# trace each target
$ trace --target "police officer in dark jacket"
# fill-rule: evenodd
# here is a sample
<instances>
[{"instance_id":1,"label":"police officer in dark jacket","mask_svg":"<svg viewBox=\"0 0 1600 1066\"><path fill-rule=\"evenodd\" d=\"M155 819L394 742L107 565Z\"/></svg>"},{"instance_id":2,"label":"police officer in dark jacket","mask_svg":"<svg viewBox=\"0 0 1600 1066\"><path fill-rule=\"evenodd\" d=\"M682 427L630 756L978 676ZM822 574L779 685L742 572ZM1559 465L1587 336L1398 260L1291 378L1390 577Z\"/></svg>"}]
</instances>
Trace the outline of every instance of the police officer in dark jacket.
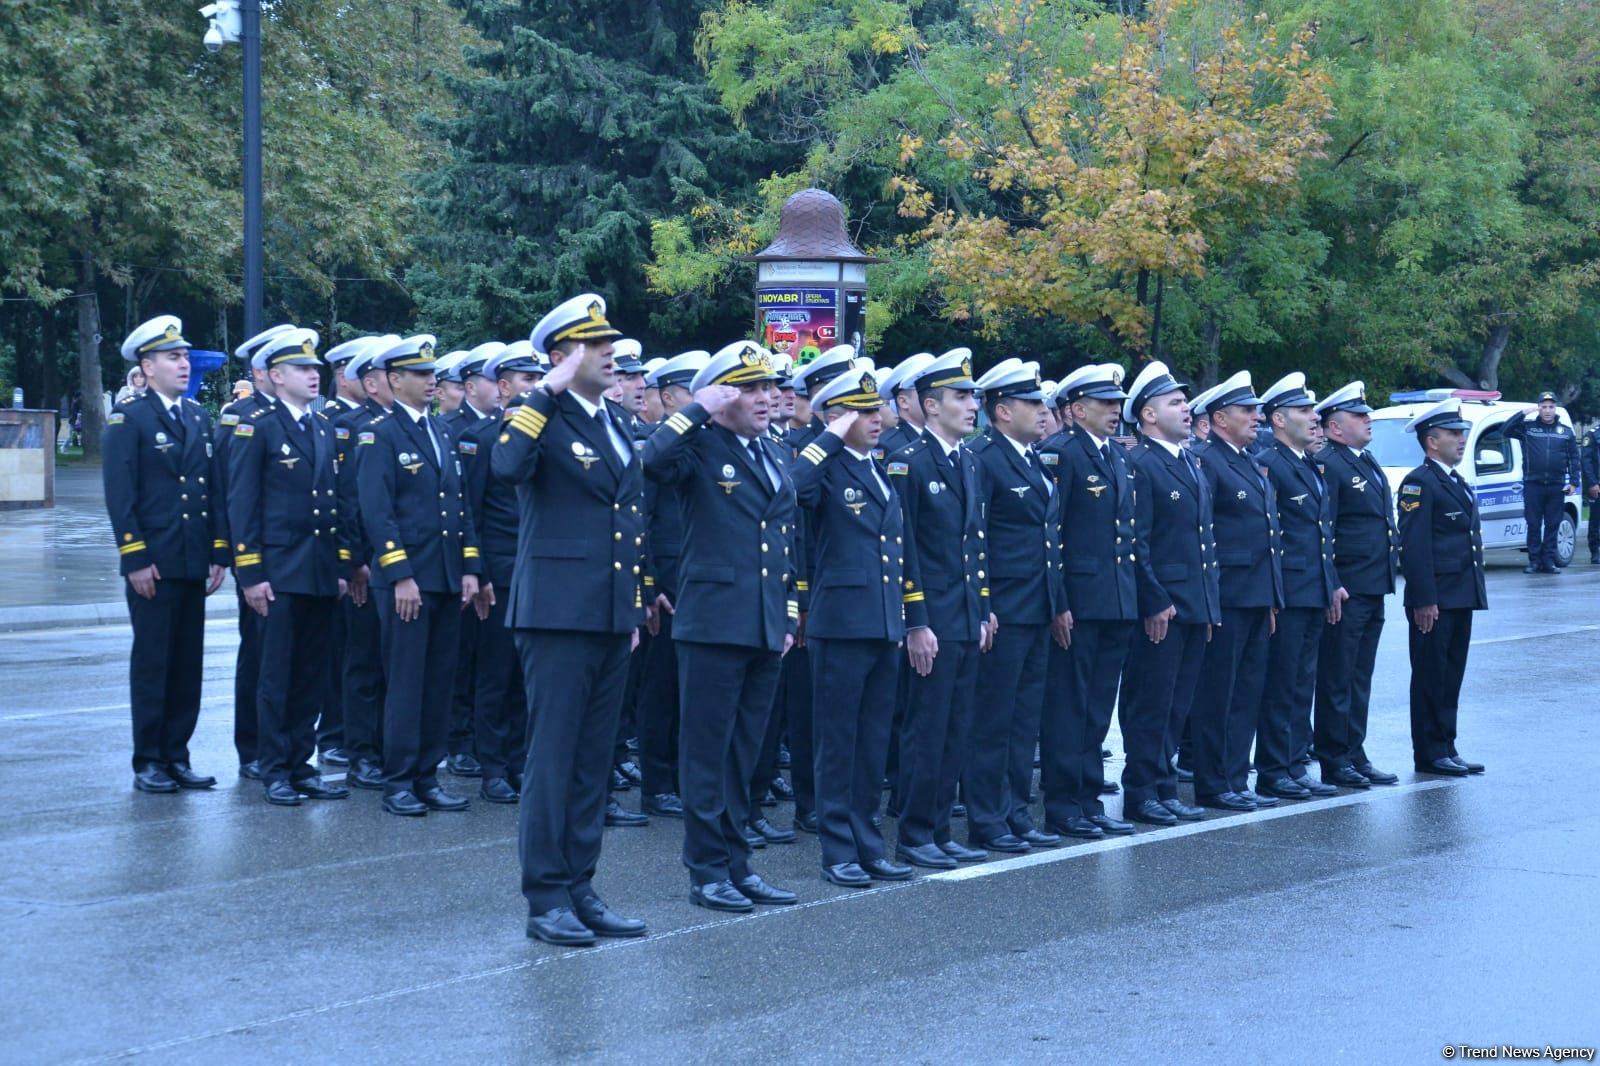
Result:
<instances>
[{"instance_id":1,"label":"police officer in dark jacket","mask_svg":"<svg viewBox=\"0 0 1600 1066\"><path fill-rule=\"evenodd\" d=\"M798 616L790 543L782 531L795 521L795 490L781 452L767 441L767 418L777 375L764 348L741 340L714 354L690 381L694 400L669 416L645 446L645 472L649 480L674 488L681 503L684 529L674 621L682 719L679 750L685 832L683 860L691 875L690 902L717 911L748 911L756 904L794 904L796 893L772 886L749 868L751 846L744 833L752 800L749 783L766 731L779 678L781 659L793 642Z\"/></svg>"},{"instance_id":2,"label":"police officer in dark jacket","mask_svg":"<svg viewBox=\"0 0 1600 1066\"><path fill-rule=\"evenodd\" d=\"M1118 685L1137 619L1135 484L1123 447L1113 439L1127 395L1120 387L1123 370L1118 364L1090 364L1074 371L1058 384L1057 393L1065 395L1077 432L1065 441L1056 470L1063 585L1073 618L1071 646L1050 649L1050 689L1057 697L1045 703L1040 732L1041 781L1047 830L1087 839L1134 832L1132 823L1107 815L1099 797L1104 783L1101 753L1117 697Z\"/></svg>"},{"instance_id":3,"label":"police officer in dark jacket","mask_svg":"<svg viewBox=\"0 0 1600 1066\"><path fill-rule=\"evenodd\" d=\"M990 422L989 434L974 441L987 520L988 560L977 576L990 590L990 608L999 622L990 651L980 658L978 690L995 700L975 719L962 781L962 795L967 811L969 846L1012 853L1059 845L1059 835L1036 827L1027 808L1046 681L1048 643L1053 637L1060 647L1069 646L1072 619L1066 604L1058 543L1059 511L1051 479L1044 474L1031 446L1040 439L1046 423L1037 363L1010 358L989 369L977 382Z\"/></svg>"},{"instance_id":4,"label":"police officer in dark jacket","mask_svg":"<svg viewBox=\"0 0 1600 1066\"><path fill-rule=\"evenodd\" d=\"M1405 430L1416 433L1427 459L1403 478L1398 494L1400 546L1411 665L1410 710L1415 767L1418 772L1458 777L1483 772L1483 765L1462 759L1456 747L1459 695L1470 648L1473 612L1487 608L1480 519L1473 491L1455 469L1463 457L1469 423L1460 416L1460 399L1447 399L1409 421Z\"/></svg>"},{"instance_id":5,"label":"police officer in dark jacket","mask_svg":"<svg viewBox=\"0 0 1600 1066\"><path fill-rule=\"evenodd\" d=\"M470 678L473 705L468 720L474 724L473 748L481 777L479 795L488 802L510 804L519 801L526 758L526 703L524 678L511 631L506 624L507 596L498 594L481 624L475 646L476 663ZM468 503L479 536L485 580L501 591L513 586L519 516L515 483L493 472L492 454L504 426L500 417L465 422L457 447L461 459ZM495 382L500 394L496 408L510 412L522 404L522 396L536 385L543 368L528 341L500 346L484 367L484 376Z\"/></svg>"},{"instance_id":6,"label":"police officer in dark jacket","mask_svg":"<svg viewBox=\"0 0 1600 1066\"><path fill-rule=\"evenodd\" d=\"M1559 574L1557 562L1557 536L1566 497L1574 493L1581 479L1577 440L1571 428L1560 421L1554 392L1544 392L1539 399L1536 419L1528 421L1529 410L1519 411L1506 421L1504 431L1506 438L1521 441L1523 456L1523 487L1528 559L1525 573Z\"/></svg>"},{"instance_id":7,"label":"police officer in dark jacket","mask_svg":"<svg viewBox=\"0 0 1600 1066\"><path fill-rule=\"evenodd\" d=\"M1310 778L1300 758L1310 742L1318 653L1325 624L1338 618L1347 594L1338 582L1333 563L1334 536L1333 507L1320 459L1311 456L1315 401L1306 388L1305 374L1296 371L1275 382L1262 395L1263 409L1273 441L1259 450L1256 457L1267 473L1276 500L1284 600L1269 647L1266 680L1257 722L1256 747L1257 793L1295 800L1336 794L1336 786Z\"/></svg>"},{"instance_id":8,"label":"police officer in dark jacket","mask_svg":"<svg viewBox=\"0 0 1600 1066\"><path fill-rule=\"evenodd\" d=\"M134 786L144 792L165 793L213 787L216 778L192 771L188 746L199 715L204 632L204 599L222 584L227 558L226 522L215 508L212 422L205 409L184 397L189 375L188 344L178 317L166 315L141 324L122 344L123 359L139 364L148 382L145 394L121 403L109 414L102 446L105 500L120 557L133 633L130 673Z\"/></svg>"},{"instance_id":9,"label":"police officer in dark jacket","mask_svg":"<svg viewBox=\"0 0 1600 1066\"><path fill-rule=\"evenodd\" d=\"M1124 420L1139 427L1142 439L1128 456L1137 480L1135 517L1138 611L1143 624L1134 637L1118 711L1126 759L1122 782L1125 819L1165 826L1204 818L1204 810L1180 800L1173 760L1197 686L1208 640L1221 620L1219 578L1209 484L1184 446L1191 428L1184 388L1161 362L1151 362L1135 380L1124 408Z\"/></svg>"},{"instance_id":10,"label":"police officer in dark jacket","mask_svg":"<svg viewBox=\"0 0 1600 1066\"><path fill-rule=\"evenodd\" d=\"M811 572L811 608L808 625L814 693L816 788L824 879L845 887L864 887L870 880L906 880L913 871L886 858L884 838L874 820L880 801L891 727L900 648L905 636L903 511L885 470L870 455L880 431L878 384L872 368L858 365L811 392L812 407L823 412L828 428L801 451L792 471L800 505L810 511L816 539L816 566Z\"/></svg>"},{"instance_id":11,"label":"police officer in dark jacket","mask_svg":"<svg viewBox=\"0 0 1600 1066\"><path fill-rule=\"evenodd\" d=\"M1255 441L1259 401L1253 394L1249 372L1240 372L1198 398L1210 415L1214 440L1200 464L1213 500L1213 523L1219 564L1222 620L1208 645L1192 716L1193 762L1197 802L1204 807L1234 811L1249 811L1278 804L1279 800L1250 791L1248 780L1252 739L1255 734L1276 610L1283 604L1275 493L1266 473L1246 450Z\"/></svg>"},{"instance_id":12,"label":"police officer in dark jacket","mask_svg":"<svg viewBox=\"0 0 1600 1066\"><path fill-rule=\"evenodd\" d=\"M256 702L258 718L258 761L268 803L298 807L304 798L342 799L350 795L346 788L325 783L310 762L315 750L315 723L327 677L333 616L350 564L340 559L336 497L336 444L325 419L309 410L321 381L315 331L294 328L264 343L259 354L271 378L279 402L236 426L230 454L228 507L235 571L248 607L261 618L262 658Z\"/></svg>"},{"instance_id":13,"label":"police officer in dark jacket","mask_svg":"<svg viewBox=\"0 0 1600 1066\"><path fill-rule=\"evenodd\" d=\"M994 635L985 580L988 547L977 459L960 444L975 424L977 405L969 352L959 348L925 364L910 384L924 410L924 428L918 439L889 457L888 472L905 511L905 600L909 681L900 742L901 775L897 859L917 866L942 870L984 859L988 853L955 842L950 831L951 811L971 729L980 655Z\"/></svg>"},{"instance_id":14,"label":"police officer in dark jacket","mask_svg":"<svg viewBox=\"0 0 1600 1066\"><path fill-rule=\"evenodd\" d=\"M611 341L622 336L607 320L605 300L588 293L565 302L542 319L531 335L535 351L548 351L554 368L511 416L497 440L490 462L493 473L517 485L520 513L517 562L507 610L527 684L531 731L521 799L519 838L523 893L529 905L528 935L556 944L588 944L598 936L642 936L646 923L611 912L594 888L615 739L629 653L638 627L646 621L641 576L643 557L642 475L622 408L603 399L614 378Z\"/></svg>"},{"instance_id":15,"label":"police officer in dark jacket","mask_svg":"<svg viewBox=\"0 0 1600 1066\"><path fill-rule=\"evenodd\" d=\"M1600 564L1600 435L1592 432L1585 434L1579 444L1579 451L1583 478L1584 496L1589 502L1589 515L1587 529L1587 541L1591 564Z\"/></svg>"},{"instance_id":16,"label":"police officer in dark jacket","mask_svg":"<svg viewBox=\"0 0 1600 1066\"><path fill-rule=\"evenodd\" d=\"M1316 456L1323 465L1334 530L1333 562L1338 585L1348 592L1337 619L1324 629L1318 657L1315 709L1314 747L1324 782L1351 788L1398 783L1398 776L1373 766L1365 751L1370 696L1378 646L1385 620L1384 598L1394 590L1399 542L1391 491L1385 473L1366 449L1373 433L1362 381L1355 381L1332 393L1317 405L1328 443Z\"/></svg>"},{"instance_id":17,"label":"police officer in dark jacket","mask_svg":"<svg viewBox=\"0 0 1600 1066\"><path fill-rule=\"evenodd\" d=\"M435 389L432 335L407 337L373 359L386 376L394 401L394 411L358 436L360 472L358 491L361 517L372 551L372 586L376 593L387 684L383 723L384 810L406 817L466 809L469 801L440 787L436 766L444 758L461 610L470 602L482 618L493 596L492 585L479 586L480 551L466 502L455 444L440 419L427 414Z\"/></svg>"}]
</instances>

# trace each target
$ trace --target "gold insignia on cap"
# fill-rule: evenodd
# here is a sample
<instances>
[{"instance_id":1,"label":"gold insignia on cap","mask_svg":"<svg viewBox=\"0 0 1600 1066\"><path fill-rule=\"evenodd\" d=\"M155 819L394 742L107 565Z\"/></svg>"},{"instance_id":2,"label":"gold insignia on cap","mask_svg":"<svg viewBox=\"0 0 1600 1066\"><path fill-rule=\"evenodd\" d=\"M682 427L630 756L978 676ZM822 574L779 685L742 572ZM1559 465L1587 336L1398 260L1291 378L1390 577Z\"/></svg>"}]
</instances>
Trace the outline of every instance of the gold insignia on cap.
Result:
<instances>
[{"instance_id":1,"label":"gold insignia on cap","mask_svg":"<svg viewBox=\"0 0 1600 1066\"><path fill-rule=\"evenodd\" d=\"M961 371L964 376L970 378L972 373L971 358L963 358L961 365Z\"/></svg>"},{"instance_id":2,"label":"gold insignia on cap","mask_svg":"<svg viewBox=\"0 0 1600 1066\"><path fill-rule=\"evenodd\" d=\"M877 385L873 377L870 373L863 373L859 385L862 392L877 392Z\"/></svg>"},{"instance_id":3,"label":"gold insignia on cap","mask_svg":"<svg viewBox=\"0 0 1600 1066\"><path fill-rule=\"evenodd\" d=\"M316 356L315 344L308 338L302 342L301 350L305 355Z\"/></svg>"},{"instance_id":4,"label":"gold insignia on cap","mask_svg":"<svg viewBox=\"0 0 1600 1066\"><path fill-rule=\"evenodd\" d=\"M757 347L748 343L742 350L740 354L741 361L744 366L755 368L764 366L765 361Z\"/></svg>"},{"instance_id":5,"label":"gold insignia on cap","mask_svg":"<svg viewBox=\"0 0 1600 1066\"><path fill-rule=\"evenodd\" d=\"M586 309L591 322L597 325L608 325L604 315L604 311L603 304L598 300L594 300L589 303Z\"/></svg>"},{"instance_id":6,"label":"gold insignia on cap","mask_svg":"<svg viewBox=\"0 0 1600 1066\"><path fill-rule=\"evenodd\" d=\"M418 354L426 359L432 357L434 350L434 345L426 342L421 345Z\"/></svg>"},{"instance_id":7,"label":"gold insignia on cap","mask_svg":"<svg viewBox=\"0 0 1600 1066\"><path fill-rule=\"evenodd\" d=\"M1124 379L1125 373L1124 369L1119 365L1113 365L1111 371L1111 380L1114 385L1120 386Z\"/></svg>"}]
</instances>

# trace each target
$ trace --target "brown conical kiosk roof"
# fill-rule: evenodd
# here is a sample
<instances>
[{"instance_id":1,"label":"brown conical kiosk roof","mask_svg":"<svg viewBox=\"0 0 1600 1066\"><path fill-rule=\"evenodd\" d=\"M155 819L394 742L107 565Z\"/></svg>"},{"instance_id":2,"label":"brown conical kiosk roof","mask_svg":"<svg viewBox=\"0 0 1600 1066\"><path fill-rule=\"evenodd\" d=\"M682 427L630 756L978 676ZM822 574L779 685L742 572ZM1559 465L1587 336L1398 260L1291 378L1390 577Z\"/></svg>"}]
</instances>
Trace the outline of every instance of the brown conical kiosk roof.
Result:
<instances>
[{"instance_id":1,"label":"brown conical kiosk roof","mask_svg":"<svg viewBox=\"0 0 1600 1066\"><path fill-rule=\"evenodd\" d=\"M739 258L745 261L759 262L781 260L827 260L868 264L883 262L881 258L867 255L853 245L847 233L844 207L838 199L824 190L811 188L792 195L781 209L779 231L772 243L760 252Z\"/></svg>"}]
</instances>

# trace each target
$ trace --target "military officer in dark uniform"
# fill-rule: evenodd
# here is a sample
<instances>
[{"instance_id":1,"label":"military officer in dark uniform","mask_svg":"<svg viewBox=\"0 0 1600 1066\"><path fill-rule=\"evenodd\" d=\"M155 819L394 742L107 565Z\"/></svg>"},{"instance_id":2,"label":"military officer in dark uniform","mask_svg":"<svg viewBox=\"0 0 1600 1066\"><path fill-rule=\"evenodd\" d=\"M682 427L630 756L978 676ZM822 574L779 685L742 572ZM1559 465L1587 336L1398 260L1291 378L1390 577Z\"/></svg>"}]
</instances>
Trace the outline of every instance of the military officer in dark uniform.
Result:
<instances>
[{"instance_id":1,"label":"military officer in dark uniform","mask_svg":"<svg viewBox=\"0 0 1600 1066\"><path fill-rule=\"evenodd\" d=\"M348 782L359 789L381 790L383 786L382 761L382 717L386 694L380 623L370 589L372 550L360 518L358 465L366 450L357 446L363 434L374 433L373 423L388 416L393 401L385 374L374 366L373 358L402 340L398 335L389 334L361 339L359 351L347 361L339 377L360 387L365 398L361 406L334 418L334 432L337 451L337 491L341 554L351 564L347 595L339 602L346 629L344 653L339 668L344 710L345 745L351 761Z\"/></svg>"},{"instance_id":2,"label":"military officer in dark uniform","mask_svg":"<svg viewBox=\"0 0 1600 1066\"><path fill-rule=\"evenodd\" d=\"M987 858L987 852L960 844L951 837L951 812L972 725L979 656L992 640L994 624L984 580L978 574L987 569L987 542L977 460L961 443L975 425L977 406L969 353L960 348L925 363L907 383L924 410L923 431L915 442L890 455L887 469L905 513L905 601L909 682L900 742L899 826L896 859L924 868L946 869Z\"/></svg>"},{"instance_id":3,"label":"military officer in dark uniform","mask_svg":"<svg viewBox=\"0 0 1600 1066\"><path fill-rule=\"evenodd\" d=\"M519 801L526 756L526 704L524 678L510 629L506 625L507 596L498 595L481 624L475 649L476 666L471 675L473 706L469 718L475 728L472 744L481 777L479 795L488 802L508 805ZM483 418L464 424L456 449L461 458L468 504L479 536L485 580L501 591L512 588L516 555L519 515L515 484L492 472L492 453L503 427L501 418ZM500 346L484 367L484 376L496 382L499 393L496 408L510 412L537 383L541 367L529 341Z\"/></svg>"},{"instance_id":4,"label":"military officer in dark uniform","mask_svg":"<svg viewBox=\"0 0 1600 1066\"><path fill-rule=\"evenodd\" d=\"M914 382L934 359L931 353L919 353L903 360L885 375L880 384L880 392L885 404L885 410L893 409L896 418L895 425L880 436L879 446L887 456L905 448L920 436L924 427L923 416L919 408Z\"/></svg>"},{"instance_id":5,"label":"military officer in dark uniform","mask_svg":"<svg viewBox=\"0 0 1600 1066\"><path fill-rule=\"evenodd\" d=\"M1247 449L1255 442L1259 400L1253 395L1249 372L1239 372L1197 399L1211 415L1214 441L1199 462L1213 501L1217 558L1220 565L1221 623L1208 644L1192 715L1193 765L1197 803L1204 807L1233 811L1249 811L1278 804L1279 800L1249 790L1248 774L1275 615L1282 602L1282 579L1278 555L1277 507L1271 482Z\"/></svg>"},{"instance_id":6,"label":"military officer in dark uniform","mask_svg":"<svg viewBox=\"0 0 1600 1066\"><path fill-rule=\"evenodd\" d=\"M189 382L189 343L182 335L182 320L168 314L141 324L121 346L124 359L141 367L148 386L143 394L119 404L109 415L102 446L105 500L120 558L133 634L130 664L134 786L142 792L164 793L213 787L216 778L192 770L188 745L199 715L206 597L221 586L227 559L226 521L215 509L212 422L205 409L183 396Z\"/></svg>"},{"instance_id":7,"label":"military officer in dark uniform","mask_svg":"<svg viewBox=\"0 0 1600 1066\"><path fill-rule=\"evenodd\" d=\"M680 705L690 711L682 720L679 750L685 836L682 860L691 873L690 902L717 911L748 911L756 904L794 904L797 894L772 886L749 868L751 846L744 833L751 805L750 783L773 706L782 656L792 644L798 621L791 550L785 530L795 521L795 492L782 455L767 437L771 385L778 377L764 348L741 340L712 355L690 381L694 400L671 415L645 445L645 472L649 480L675 489L673 504L681 503L683 527L673 641L679 662Z\"/></svg>"},{"instance_id":8,"label":"military officer in dark uniform","mask_svg":"<svg viewBox=\"0 0 1600 1066\"><path fill-rule=\"evenodd\" d=\"M1057 481L1061 454L1077 430L1072 417L1066 391L1058 386L1046 402L1047 407L1055 412L1060 428L1049 434L1035 445L1034 449L1043 471L1053 483Z\"/></svg>"},{"instance_id":9,"label":"military officer in dark uniform","mask_svg":"<svg viewBox=\"0 0 1600 1066\"><path fill-rule=\"evenodd\" d=\"M1600 564L1600 435L1590 431L1584 435L1579 444L1579 450L1585 497L1589 502L1589 513L1587 531L1587 542L1591 564Z\"/></svg>"},{"instance_id":10,"label":"military officer in dark uniform","mask_svg":"<svg viewBox=\"0 0 1600 1066\"><path fill-rule=\"evenodd\" d=\"M605 300L592 294L566 301L542 319L531 335L535 351L548 351L554 368L509 418L490 457L494 474L517 485L520 515L517 563L506 614L522 660L530 711L530 732L520 811L521 888L529 906L528 935L556 944L589 944L598 936L641 936L646 923L611 912L591 884L599 858L612 755L628 658L638 627L646 621L641 575L643 559L642 473L627 426L627 411L603 398L613 380L612 341L622 336L607 320Z\"/></svg>"},{"instance_id":11,"label":"military officer in dark uniform","mask_svg":"<svg viewBox=\"0 0 1600 1066\"><path fill-rule=\"evenodd\" d=\"M1528 410L1518 411L1504 425L1505 437L1521 442L1523 454L1523 488L1528 560L1525 573L1559 574L1557 562L1557 536L1566 497L1576 492L1580 477L1577 441L1572 429L1560 421L1555 393L1545 392L1539 398L1536 420L1528 421Z\"/></svg>"},{"instance_id":12,"label":"military officer in dark uniform","mask_svg":"<svg viewBox=\"0 0 1600 1066\"><path fill-rule=\"evenodd\" d=\"M372 548L371 575L381 630L386 682L382 742L384 810L406 817L466 809L468 800L439 786L436 766L444 759L461 611L469 602L482 619L493 597L492 584L480 585L481 558L453 440L441 419L427 414L435 389L434 337L424 334L407 338L373 358L386 378L394 400L394 411L358 434L360 516Z\"/></svg>"},{"instance_id":13,"label":"military officer in dark uniform","mask_svg":"<svg viewBox=\"0 0 1600 1066\"><path fill-rule=\"evenodd\" d=\"M336 445L325 419L309 411L321 383L315 331L297 328L279 334L261 347L259 355L268 370L278 402L236 425L230 455L228 508L235 571L249 608L261 618L262 656L257 695L259 768L269 804L298 807L304 798L342 799L350 795L346 788L325 783L311 763L315 747L315 721L326 686L334 610L345 589L349 561L340 561L336 499Z\"/></svg>"},{"instance_id":14,"label":"military officer in dark uniform","mask_svg":"<svg viewBox=\"0 0 1600 1066\"><path fill-rule=\"evenodd\" d=\"M1398 782L1397 775L1374 767L1365 751L1370 696L1377 651L1385 619L1384 598L1395 589L1398 542L1391 491L1385 473L1366 449L1372 434L1370 408L1366 403L1363 382L1355 381L1335 391L1317 405L1328 443L1316 456L1322 464L1332 512L1334 542L1333 561L1338 583L1348 594L1337 619L1324 628L1317 663L1314 744L1323 782L1355 789Z\"/></svg>"},{"instance_id":15,"label":"military officer in dark uniform","mask_svg":"<svg viewBox=\"0 0 1600 1066\"><path fill-rule=\"evenodd\" d=\"M1014 853L1059 845L1060 836L1035 826L1027 806L1045 691L1050 639L1063 648L1071 643L1072 616L1067 608L1058 540L1060 519L1053 481L1045 475L1031 446L1041 438L1045 422L1037 363L1006 358L977 381L991 425L987 435L974 441L987 520L988 565L977 572L990 590L990 608L999 623L990 651L980 658L978 690L994 699L975 720L962 780L970 847Z\"/></svg>"},{"instance_id":16,"label":"military officer in dark uniform","mask_svg":"<svg viewBox=\"0 0 1600 1066\"><path fill-rule=\"evenodd\" d=\"M1470 649L1473 612L1487 608L1480 518L1472 489L1455 469L1462 459L1470 423L1460 416L1460 399L1448 399L1417 415L1404 428L1416 434L1426 457L1424 463L1404 476L1398 492L1398 522L1411 669L1410 710L1415 769L1422 773L1457 776L1483 772L1483 765L1462 759L1456 747L1459 695Z\"/></svg>"},{"instance_id":17,"label":"military officer in dark uniform","mask_svg":"<svg viewBox=\"0 0 1600 1066\"><path fill-rule=\"evenodd\" d=\"M1143 624L1134 637L1119 703L1119 718L1126 758L1122 781L1124 818L1137 822L1169 826L1204 818L1204 810L1181 801L1173 760L1194 696L1208 640L1221 619L1219 578L1209 484L1184 446L1191 428L1185 389L1160 361L1148 364L1134 382L1124 408L1125 421L1140 428L1140 442L1128 456L1136 477L1135 514L1138 611Z\"/></svg>"},{"instance_id":18,"label":"military officer in dark uniform","mask_svg":"<svg viewBox=\"0 0 1600 1066\"><path fill-rule=\"evenodd\" d=\"M1339 584L1333 563L1334 535L1334 506L1323 476L1323 463L1310 454L1315 405L1302 372L1293 372L1273 384L1262 395L1262 408L1274 439L1256 455L1273 487L1277 508L1284 605L1279 611L1269 647L1266 679L1256 728L1256 792L1281 798L1300 799L1336 794L1336 786L1310 778L1300 758L1309 745L1319 650L1325 624L1339 618L1348 592Z\"/></svg>"},{"instance_id":19,"label":"military officer in dark uniform","mask_svg":"<svg viewBox=\"0 0 1600 1066\"><path fill-rule=\"evenodd\" d=\"M626 791L642 783L642 771L635 756L638 744L638 710L644 666L658 621L651 609L651 620L639 631L638 640L630 655L614 750L614 763L611 784L612 791ZM604 397L622 408L636 455L642 455L649 428L641 421L646 390L642 342L625 336L613 344L613 384ZM607 808L607 825L648 825L647 815L624 811L613 797ZM642 580L648 606L654 601L650 591L654 584L647 548ZM648 529L649 513L646 507L645 520Z\"/></svg>"},{"instance_id":20,"label":"military officer in dark uniform","mask_svg":"<svg viewBox=\"0 0 1600 1066\"><path fill-rule=\"evenodd\" d=\"M889 861L881 832L874 819L881 800L901 642L904 638L904 514L886 472L870 455L881 429L877 411L882 403L874 370L859 363L810 393L813 409L822 411L828 428L803 448L794 465L794 482L800 505L810 511L816 546L808 634L811 651L815 723L815 781L824 879L844 887L863 887L872 881L909 879L912 868Z\"/></svg>"},{"instance_id":21,"label":"military officer in dark uniform","mask_svg":"<svg viewBox=\"0 0 1600 1066\"><path fill-rule=\"evenodd\" d=\"M1073 612L1071 646L1050 649L1049 675L1056 698L1045 705L1040 730L1041 781L1047 829L1054 833L1089 839L1134 832L1132 823L1107 815L1099 797L1104 783L1101 752L1116 702L1121 668L1130 648L1137 612L1135 482L1122 447L1112 440L1127 394L1121 389L1122 369L1117 363L1082 366L1060 382L1057 392L1064 395L1078 431L1066 442L1057 469L1056 492L1065 604Z\"/></svg>"}]
</instances>

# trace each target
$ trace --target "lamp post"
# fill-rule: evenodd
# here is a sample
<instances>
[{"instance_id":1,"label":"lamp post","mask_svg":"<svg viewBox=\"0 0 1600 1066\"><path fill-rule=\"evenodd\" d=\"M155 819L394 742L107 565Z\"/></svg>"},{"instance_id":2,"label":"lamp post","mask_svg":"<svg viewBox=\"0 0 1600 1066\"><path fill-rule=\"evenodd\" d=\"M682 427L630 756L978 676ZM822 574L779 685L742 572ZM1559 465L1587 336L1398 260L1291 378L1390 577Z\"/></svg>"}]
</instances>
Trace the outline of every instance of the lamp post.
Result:
<instances>
[{"instance_id":1,"label":"lamp post","mask_svg":"<svg viewBox=\"0 0 1600 1066\"><path fill-rule=\"evenodd\" d=\"M230 42L240 43L243 51L243 177L244 213L243 235L244 251L244 337L253 336L261 331L264 297L263 280L261 137L260 91L261 77L260 0L214 0L199 11L211 21L203 41L207 49L214 53Z\"/></svg>"}]
</instances>

